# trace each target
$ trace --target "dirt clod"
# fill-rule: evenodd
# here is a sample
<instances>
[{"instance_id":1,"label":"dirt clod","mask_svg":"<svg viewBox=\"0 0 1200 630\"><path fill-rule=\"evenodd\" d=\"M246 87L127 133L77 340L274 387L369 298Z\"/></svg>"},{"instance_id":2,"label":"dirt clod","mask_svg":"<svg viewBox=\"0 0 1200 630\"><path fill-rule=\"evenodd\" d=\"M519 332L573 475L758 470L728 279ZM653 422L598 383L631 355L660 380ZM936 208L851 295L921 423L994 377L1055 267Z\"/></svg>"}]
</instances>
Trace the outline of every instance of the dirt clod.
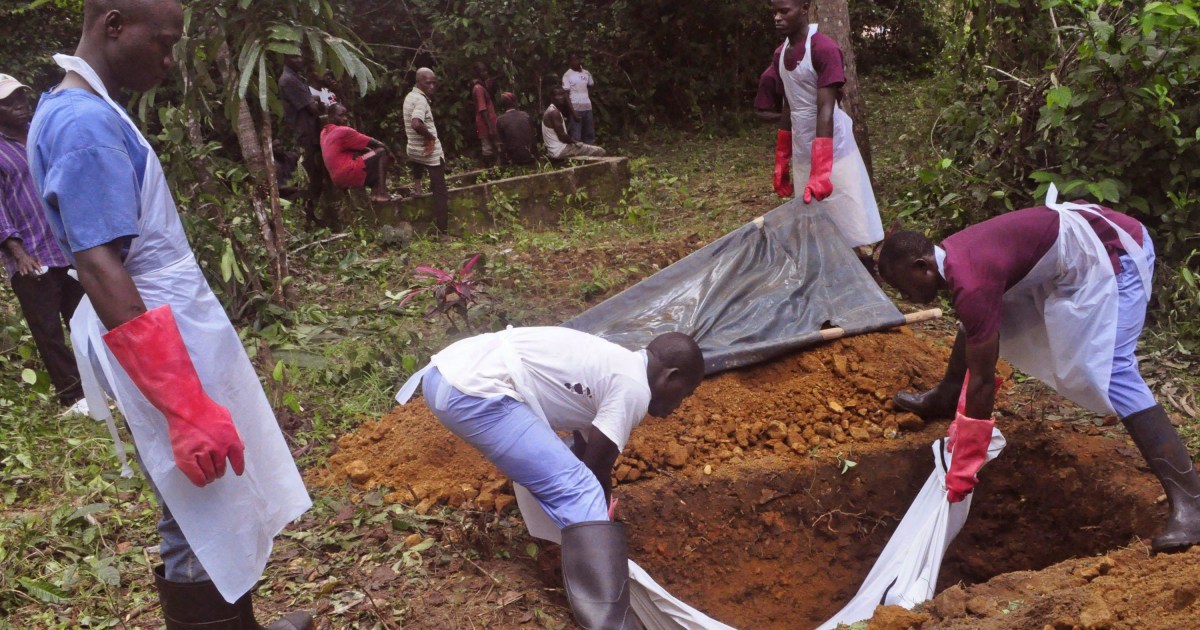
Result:
<instances>
[{"instance_id":1,"label":"dirt clod","mask_svg":"<svg viewBox=\"0 0 1200 630\"><path fill-rule=\"evenodd\" d=\"M873 618L867 622L867 630L907 630L918 627L930 619L929 615L919 612L911 611L899 606L880 606L875 610Z\"/></svg>"}]
</instances>

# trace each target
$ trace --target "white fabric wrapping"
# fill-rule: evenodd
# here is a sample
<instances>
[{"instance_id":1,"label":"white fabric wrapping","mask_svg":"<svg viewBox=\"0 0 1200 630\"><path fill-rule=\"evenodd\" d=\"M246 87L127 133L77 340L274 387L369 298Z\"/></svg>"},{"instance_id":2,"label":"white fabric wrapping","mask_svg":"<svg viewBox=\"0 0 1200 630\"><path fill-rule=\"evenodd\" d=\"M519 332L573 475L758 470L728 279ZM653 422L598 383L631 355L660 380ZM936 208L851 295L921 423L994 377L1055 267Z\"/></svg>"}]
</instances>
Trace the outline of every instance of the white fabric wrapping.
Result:
<instances>
[{"instance_id":1,"label":"white fabric wrapping","mask_svg":"<svg viewBox=\"0 0 1200 630\"><path fill-rule=\"evenodd\" d=\"M944 553L968 519L973 493L957 504L948 503L945 479L953 454L944 451L944 438L933 443L932 448L935 465L933 471L894 533L854 598L817 630L833 630L840 624L852 624L872 617L878 605L895 605L910 609L933 597ZM999 430L993 429L987 455L989 463L1002 452L1007 443Z\"/></svg>"}]
</instances>

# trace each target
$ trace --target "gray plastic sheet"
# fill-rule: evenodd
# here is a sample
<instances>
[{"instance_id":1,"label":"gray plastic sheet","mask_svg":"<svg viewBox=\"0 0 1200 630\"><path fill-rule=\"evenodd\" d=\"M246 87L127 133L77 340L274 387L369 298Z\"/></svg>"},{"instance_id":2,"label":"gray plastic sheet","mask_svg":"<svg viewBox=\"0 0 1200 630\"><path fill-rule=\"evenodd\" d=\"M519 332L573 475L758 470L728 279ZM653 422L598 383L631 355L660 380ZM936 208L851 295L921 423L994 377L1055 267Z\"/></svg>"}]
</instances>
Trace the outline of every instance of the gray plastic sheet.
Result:
<instances>
[{"instance_id":1,"label":"gray plastic sheet","mask_svg":"<svg viewBox=\"0 0 1200 630\"><path fill-rule=\"evenodd\" d=\"M717 240L562 325L595 334L629 349L641 349L658 334L675 331L691 334L703 350L707 375L764 361L822 342L822 328L841 327L848 336L904 325L904 317L882 291L822 210L821 204L792 200Z\"/></svg>"}]
</instances>

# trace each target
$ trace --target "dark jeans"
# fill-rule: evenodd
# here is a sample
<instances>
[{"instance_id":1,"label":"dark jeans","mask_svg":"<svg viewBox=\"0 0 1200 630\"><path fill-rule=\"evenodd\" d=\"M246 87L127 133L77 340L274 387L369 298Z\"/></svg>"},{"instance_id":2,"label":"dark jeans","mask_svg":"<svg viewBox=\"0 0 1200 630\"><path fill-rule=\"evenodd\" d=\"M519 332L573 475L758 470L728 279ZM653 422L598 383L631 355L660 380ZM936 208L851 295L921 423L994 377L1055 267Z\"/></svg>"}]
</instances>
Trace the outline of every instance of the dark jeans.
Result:
<instances>
[{"instance_id":1,"label":"dark jeans","mask_svg":"<svg viewBox=\"0 0 1200 630\"><path fill-rule=\"evenodd\" d=\"M593 110L587 110L574 113L578 116L577 120L574 116L568 116L568 133L572 139L588 144L595 144L595 135Z\"/></svg>"},{"instance_id":2,"label":"dark jeans","mask_svg":"<svg viewBox=\"0 0 1200 630\"><path fill-rule=\"evenodd\" d=\"M444 159L441 164L434 166L419 163L414 161L409 162L414 181L419 181L424 173L428 173L430 181L430 190L433 200L435 224L439 232L445 234L448 229L448 191L445 178L445 164Z\"/></svg>"},{"instance_id":3,"label":"dark jeans","mask_svg":"<svg viewBox=\"0 0 1200 630\"><path fill-rule=\"evenodd\" d=\"M316 207L320 201L325 188L325 184L329 177L324 164L319 144L302 146L303 163L308 179L308 188L305 208L306 218L311 227L321 223L316 214ZM325 218L324 223L334 230L338 229L336 213L336 208L329 209L330 216Z\"/></svg>"},{"instance_id":4,"label":"dark jeans","mask_svg":"<svg viewBox=\"0 0 1200 630\"><path fill-rule=\"evenodd\" d=\"M36 346L57 393L60 403L67 407L83 397L81 382L73 351L67 347L64 332L64 324L69 328L69 322L84 293L80 283L68 275L66 267L54 267L41 276L14 276L11 280L12 287L29 327Z\"/></svg>"}]
</instances>

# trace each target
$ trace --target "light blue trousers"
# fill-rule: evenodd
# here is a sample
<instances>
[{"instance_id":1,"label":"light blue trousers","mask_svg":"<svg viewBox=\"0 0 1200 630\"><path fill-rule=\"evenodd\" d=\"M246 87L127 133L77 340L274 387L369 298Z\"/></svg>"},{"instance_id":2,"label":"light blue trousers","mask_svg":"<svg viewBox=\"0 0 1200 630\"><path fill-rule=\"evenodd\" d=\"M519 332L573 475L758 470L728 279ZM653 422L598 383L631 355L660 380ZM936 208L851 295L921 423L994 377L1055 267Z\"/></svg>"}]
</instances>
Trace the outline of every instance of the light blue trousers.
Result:
<instances>
[{"instance_id":1,"label":"light blue trousers","mask_svg":"<svg viewBox=\"0 0 1200 630\"><path fill-rule=\"evenodd\" d=\"M1139 372L1136 354L1137 343L1144 325L1150 287L1144 287L1133 259L1128 255L1123 255L1119 258L1122 270L1116 277L1119 296L1118 317L1112 370L1108 392L1110 403L1121 419L1158 404ZM1153 270L1155 259L1154 247L1148 232L1143 231L1143 247L1149 267Z\"/></svg>"},{"instance_id":2,"label":"light blue trousers","mask_svg":"<svg viewBox=\"0 0 1200 630\"><path fill-rule=\"evenodd\" d=\"M422 385L426 403L445 427L479 451L511 480L524 486L538 501L559 528L580 522L608 520L604 493L595 475L571 451L545 420L538 417L529 406L507 396L483 398L466 395L447 383L435 367L423 377Z\"/></svg>"}]
</instances>

